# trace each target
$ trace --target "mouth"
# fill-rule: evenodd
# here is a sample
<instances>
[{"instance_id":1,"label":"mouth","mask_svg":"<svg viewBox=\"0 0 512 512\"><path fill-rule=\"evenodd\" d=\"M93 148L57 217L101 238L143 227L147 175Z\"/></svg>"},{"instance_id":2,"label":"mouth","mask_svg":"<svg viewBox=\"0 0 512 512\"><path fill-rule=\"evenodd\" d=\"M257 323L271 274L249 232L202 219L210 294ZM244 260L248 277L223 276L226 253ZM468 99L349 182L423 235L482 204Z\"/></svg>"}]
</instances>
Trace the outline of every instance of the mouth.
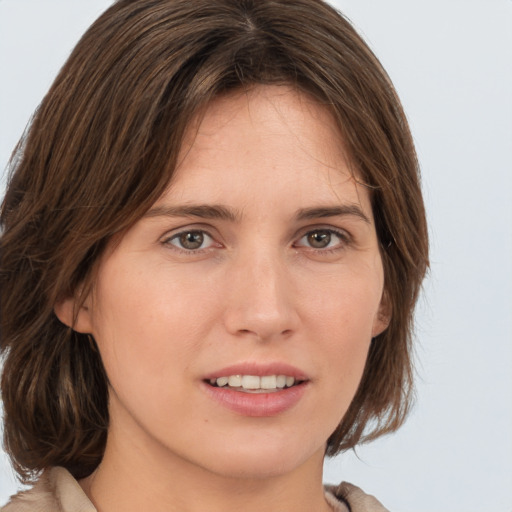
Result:
<instances>
[{"instance_id":1,"label":"mouth","mask_svg":"<svg viewBox=\"0 0 512 512\"><path fill-rule=\"evenodd\" d=\"M228 389L245 393L271 393L298 386L304 383L306 379L299 379L292 376L282 374L276 375L268 375L262 376L234 374L236 375L222 376L205 380L206 383L212 387Z\"/></svg>"},{"instance_id":2,"label":"mouth","mask_svg":"<svg viewBox=\"0 0 512 512\"><path fill-rule=\"evenodd\" d=\"M308 392L311 382L309 376L297 368L286 363L280 362L257 363L253 362L243 362L219 369L212 373L203 376L202 384L205 392L215 402L235 413L247 417L267 417L279 415L294 408Z\"/></svg>"}]
</instances>

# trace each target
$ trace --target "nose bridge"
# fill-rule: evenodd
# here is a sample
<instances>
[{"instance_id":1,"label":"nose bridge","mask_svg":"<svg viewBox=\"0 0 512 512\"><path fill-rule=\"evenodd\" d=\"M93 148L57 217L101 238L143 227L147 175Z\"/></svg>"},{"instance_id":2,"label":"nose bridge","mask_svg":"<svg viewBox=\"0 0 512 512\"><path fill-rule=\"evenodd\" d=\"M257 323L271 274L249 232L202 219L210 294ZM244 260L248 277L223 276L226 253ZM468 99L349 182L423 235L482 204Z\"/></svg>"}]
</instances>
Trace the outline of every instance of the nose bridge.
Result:
<instances>
[{"instance_id":1,"label":"nose bridge","mask_svg":"<svg viewBox=\"0 0 512 512\"><path fill-rule=\"evenodd\" d=\"M266 246L257 248L239 255L233 269L232 279L229 285L232 291L226 314L227 327L230 332L237 333L251 334L260 339L266 339L288 333L295 329L297 315L293 302L292 284L290 272L283 257L276 248Z\"/></svg>"}]
</instances>

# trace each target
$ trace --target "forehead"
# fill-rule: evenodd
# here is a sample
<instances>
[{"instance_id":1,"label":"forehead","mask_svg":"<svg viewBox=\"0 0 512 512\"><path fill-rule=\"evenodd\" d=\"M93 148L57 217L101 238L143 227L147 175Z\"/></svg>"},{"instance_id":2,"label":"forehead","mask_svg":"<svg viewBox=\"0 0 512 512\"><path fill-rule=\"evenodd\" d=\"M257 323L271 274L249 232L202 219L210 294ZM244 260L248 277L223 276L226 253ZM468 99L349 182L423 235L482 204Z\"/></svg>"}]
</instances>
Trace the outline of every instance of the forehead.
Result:
<instances>
[{"instance_id":1,"label":"forehead","mask_svg":"<svg viewBox=\"0 0 512 512\"><path fill-rule=\"evenodd\" d=\"M276 150L280 153L286 151L289 156L294 156L298 151L305 160L318 159L325 165L337 168L340 161L349 164L341 134L330 111L310 96L289 86L267 86L257 85L248 90L239 90L216 98L196 115L185 135L178 166L178 174L185 158L187 164L191 164L191 157L214 150L231 150L243 148L246 156L259 144L270 158Z\"/></svg>"},{"instance_id":2,"label":"forehead","mask_svg":"<svg viewBox=\"0 0 512 512\"><path fill-rule=\"evenodd\" d=\"M161 200L185 202L211 202L224 203L229 200L253 204L257 207L277 207L283 205L283 197L292 197L296 203L317 201L335 203L342 200L359 204L362 196L367 196L367 191L356 183L357 176L345 149L342 136L330 111L311 97L288 86L256 86L249 90L227 94L217 98L198 114L187 130L178 160L178 166L167 190ZM369 207L368 198L363 201L366 211ZM248 188L254 193L247 197Z\"/></svg>"}]
</instances>

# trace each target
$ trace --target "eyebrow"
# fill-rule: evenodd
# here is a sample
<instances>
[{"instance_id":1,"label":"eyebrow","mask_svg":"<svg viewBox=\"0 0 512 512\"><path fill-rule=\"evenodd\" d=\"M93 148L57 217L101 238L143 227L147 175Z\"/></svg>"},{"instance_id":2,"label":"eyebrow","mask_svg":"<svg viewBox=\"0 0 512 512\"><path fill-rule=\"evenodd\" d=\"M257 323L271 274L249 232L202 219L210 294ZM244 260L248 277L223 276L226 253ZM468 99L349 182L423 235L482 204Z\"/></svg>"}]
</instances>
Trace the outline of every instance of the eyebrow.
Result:
<instances>
[{"instance_id":1,"label":"eyebrow","mask_svg":"<svg viewBox=\"0 0 512 512\"><path fill-rule=\"evenodd\" d=\"M241 214L228 207L221 205L187 205L173 206L168 205L164 206L157 206L150 209L143 217L156 217L160 216L177 217L198 217L208 219L216 219L227 220L232 222L236 222L241 219Z\"/></svg>"},{"instance_id":2,"label":"eyebrow","mask_svg":"<svg viewBox=\"0 0 512 512\"><path fill-rule=\"evenodd\" d=\"M241 220L242 213L224 205L201 205L185 205L173 206L169 205L157 206L150 209L144 216L148 218L161 216L174 217L196 217L208 219L215 219L226 220L232 222L237 222ZM341 205L304 208L297 210L295 217L298 221L319 219L320 218L347 216L354 216L359 218L368 224L372 224L368 217L357 204Z\"/></svg>"},{"instance_id":3,"label":"eyebrow","mask_svg":"<svg viewBox=\"0 0 512 512\"><path fill-rule=\"evenodd\" d=\"M320 218L343 216L353 216L358 217L368 224L372 224L369 218L357 204L348 204L346 205L338 205L330 207L318 207L298 209L296 216L297 220L312 220Z\"/></svg>"}]
</instances>

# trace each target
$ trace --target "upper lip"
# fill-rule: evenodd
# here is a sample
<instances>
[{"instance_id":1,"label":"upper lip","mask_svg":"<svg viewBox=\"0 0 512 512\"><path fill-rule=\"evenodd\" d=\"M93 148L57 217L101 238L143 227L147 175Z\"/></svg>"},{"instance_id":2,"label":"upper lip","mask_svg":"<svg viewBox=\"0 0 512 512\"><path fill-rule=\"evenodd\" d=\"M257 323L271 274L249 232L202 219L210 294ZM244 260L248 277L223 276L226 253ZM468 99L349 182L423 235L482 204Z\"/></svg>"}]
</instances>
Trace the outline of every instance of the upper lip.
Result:
<instances>
[{"instance_id":1,"label":"upper lip","mask_svg":"<svg viewBox=\"0 0 512 512\"><path fill-rule=\"evenodd\" d=\"M230 365L214 371L204 376L204 380L208 380L226 376L239 375L267 376L272 375L283 375L293 377L297 380L309 380L307 375L298 368L286 363L278 362L265 363L253 362L246 362Z\"/></svg>"}]
</instances>

